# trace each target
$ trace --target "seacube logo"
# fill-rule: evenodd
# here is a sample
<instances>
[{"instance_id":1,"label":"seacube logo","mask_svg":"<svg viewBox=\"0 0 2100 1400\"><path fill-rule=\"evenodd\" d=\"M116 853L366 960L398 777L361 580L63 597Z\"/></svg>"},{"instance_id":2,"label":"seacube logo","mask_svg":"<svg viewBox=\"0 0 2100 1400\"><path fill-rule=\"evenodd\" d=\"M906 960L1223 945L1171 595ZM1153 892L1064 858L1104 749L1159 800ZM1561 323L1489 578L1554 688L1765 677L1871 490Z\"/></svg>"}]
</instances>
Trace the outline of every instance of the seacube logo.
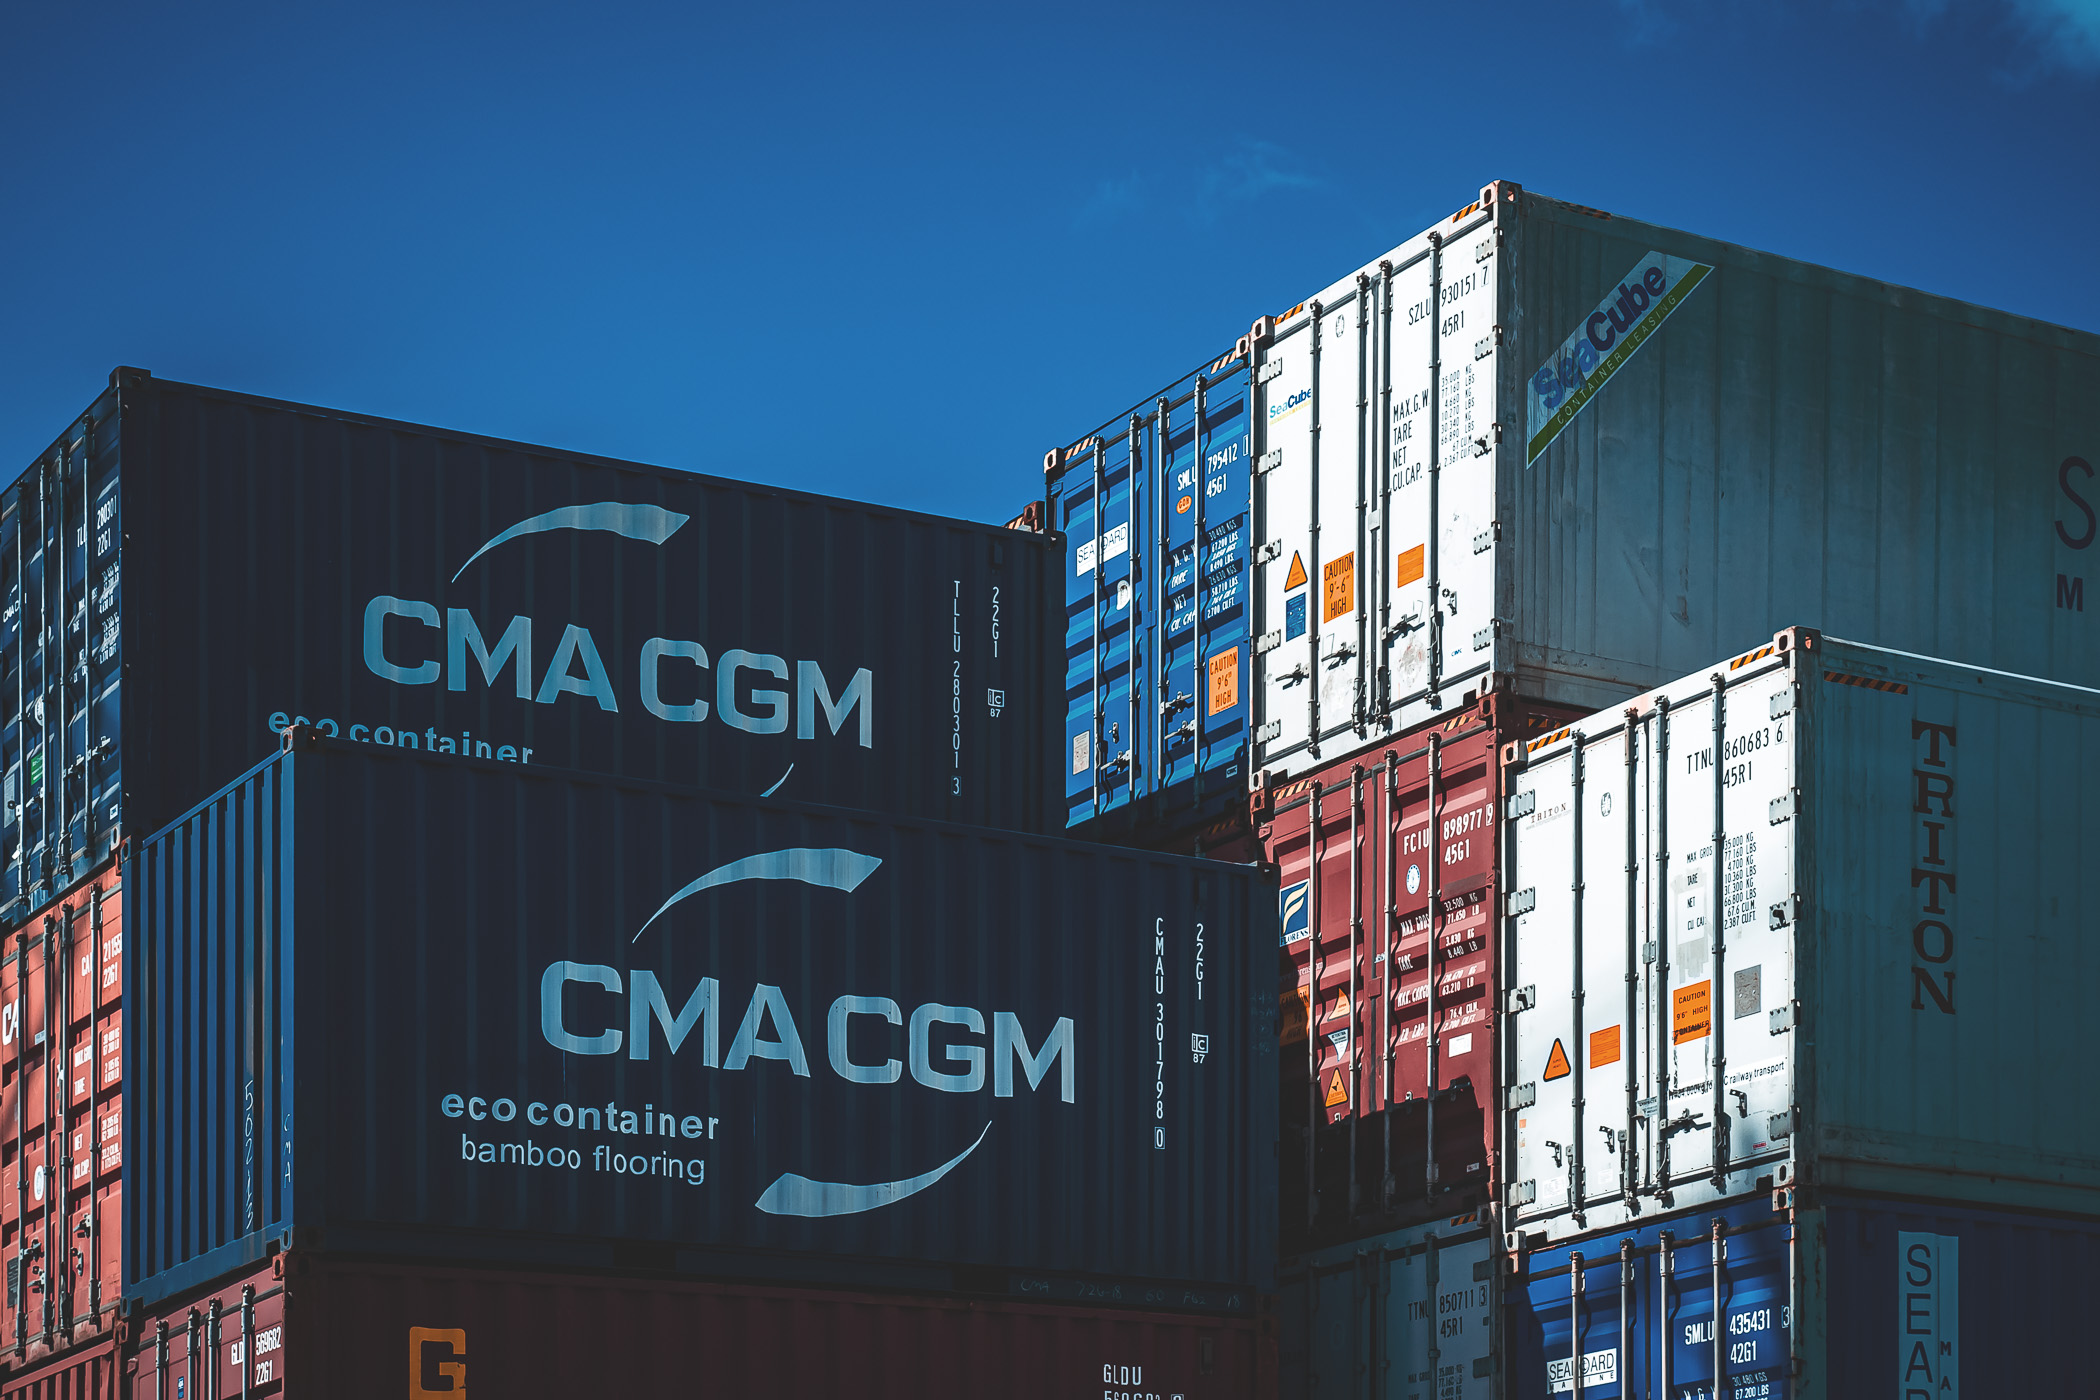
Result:
<instances>
[{"instance_id":1,"label":"seacube logo","mask_svg":"<svg viewBox=\"0 0 2100 1400\"><path fill-rule=\"evenodd\" d=\"M1311 399L1311 389L1305 388L1296 391L1279 402L1268 405L1268 421L1272 424L1290 415L1306 404Z\"/></svg>"},{"instance_id":2,"label":"seacube logo","mask_svg":"<svg viewBox=\"0 0 2100 1400\"><path fill-rule=\"evenodd\" d=\"M726 988L716 977L703 976L678 1009L653 971L558 960L545 967L540 984L540 1028L545 1041L564 1053L650 1059L658 1030L668 1056L695 1049L702 1071L748 1072L757 1060L783 1062L795 1077L813 1077L795 1012L779 986L754 984L725 1057L720 1047ZM1016 1067L1031 1092L1040 1088L1056 1064L1062 1103L1076 1103L1075 1026L1071 1016L1060 1017L1034 1050L1017 1014L994 1010L986 1046L987 1017L976 1008L926 1001L906 1015L899 1001L886 996L850 994L834 998L825 1015L825 1049L830 1071L848 1083L867 1086L899 1086L906 1075L929 1091L956 1094L982 1093L988 1077L994 1098L1013 1097ZM853 894L882 866L881 858L844 848L796 847L756 853L715 867L671 894L628 940L633 946L674 907L707 891L750 881L789 881ZM937 1184L975 1151L990 1130L990 1120L972 1142L949 1160L908 1179L866 1184L826 1181L788 1172L777 1177L755 1201L756 1210L775 1215L822 1217L856 1214L898 1202ZM587 1033L573 1027L564 1010L564 991L574 983L626 998L626 1019ZM906 1029L903 1062L891 1055L878 1063L853 1060L848 1033L856 1017Z\"/></svg>"},{"instance_id":3,"label":"seacube logo","mask_svg":"<svg viewBox=\"0 0 2100 1400\"><path fill-rule=\"evenodd\" d=\"M438 685L459 693L474 682L495 690L506 668L517 700L552 706L565 695L582 696L606 712L619 713L622 689L589 627L565 622L542 670L535 661L554 628L525 615L485 628L468 609L380 593L364 605L363 662L373 675L402 686ZM820 663L736 647L712 656L700 640L658 636L647 639L624 672L633 682L631 698L656 719L674 724L716 722L753 735L785 734L792 724L796 739L815 740L820 719L834 736L856 719L858 746L872 749L872 671L859 668L836 694ZM510 541L557 531L599 532L662 547L691 517L655 505L606 501L558 508L520 521L495 535L470 554L447 583L457 583L475 563ZM416 735L403 729L399 743L416 748ZM432 741L450 751L451 740L433 733ZM706 673L713 670L712 705Z\"/></svg>"}]
</instances>

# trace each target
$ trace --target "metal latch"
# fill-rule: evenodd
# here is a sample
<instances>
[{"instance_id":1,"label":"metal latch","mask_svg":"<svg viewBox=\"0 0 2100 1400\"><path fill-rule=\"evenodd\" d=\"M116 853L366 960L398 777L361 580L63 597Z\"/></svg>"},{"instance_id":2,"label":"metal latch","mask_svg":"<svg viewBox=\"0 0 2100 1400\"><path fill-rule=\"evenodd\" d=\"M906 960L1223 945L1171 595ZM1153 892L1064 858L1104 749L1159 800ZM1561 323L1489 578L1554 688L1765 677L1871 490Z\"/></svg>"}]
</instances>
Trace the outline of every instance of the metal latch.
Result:
<instances>
[{"instance_id":1,"label":"metal latch","mask_svg":"<svg viewBox=\"0 0 2100 1400\"><path fill-rule=\"evenodd\" d=\"M1657 960L1659 950L1657 941L1650 939L1643 944L1642 955L1642 963L1653 965Z\"/></svg>"},{"instance_id":2,"label":"metal latch","mask_svg":"<svg viewBox=\"0 0 2100 1400\"><path fill-rule=\"evenodd\" d=\"M1773 800L1770 805L1770 825L1781 824L1797 815L1799 808L1799 798L1798 791L1791 791L1781 797Z\"/></svg>"},{"instance_id":3,"label":"metal latch","mask_svg":"<svg viewBox=\"0 0 2100 1400\"><path fill-rule=\"evenodd\" d=\"M1770 1035L1782 1035L1797 1025L1797 1010L1794 1003L1789 1004L1772 1010L1769 1014Z\"/></svg>"},{"instance_id":4,"label":"metal latch","mask_svg":"<svg viewBox=\"0 0 2100 1400\"><path fill-rule=\"evenodd\" d=\"M1281 645L1283 640L1282 632L1277 630L1262 634L1255 642L1254 651L1255 655L1261 655L1275 649Z\"/></svg>"},{"instance_id":5,"label":"metal latch","mask_svg":"<svg viewBox=\"0 0 2100 1400\"><path fill-rule=\"evenodd\" d=\"M1256 737L1258 743L1270 743L1280 738L1282 726L1280 720L1268 722L1258 729Z\"/></svg>"},{"instance_id":6,"label":"metal latch","mask_svg":"<svg viewBox=\"0 0 2100 1400\"><path fill-rule=\"evenodd\" d=\"M1283 549L1283 541L1279 539L1262 544L1255 552L1255 562L1260 563L1270 562L1280 557Z\"/></svg>"},{"instance_id":7,"label":"metal latch","mask_svg":"<svg viewBox=\"0 0 2100 1400\"><path fill-rule=\"evenodd\" d=\"M1264 364L1258 371L1256 377L1257 384L1264 384L1276 377L1282 372L1282 360L1280 356Z\"/></svg>"},{"instance_id":8,"label":"metal latch","mask_svg":"<svg viewBox=\"0 0 2100 1400\"><path fill-rule=\"evenodd\" d=\"M1491 521L1488 529L1476 534L1473 540L1473 553L1476 555L1487 552L1500 537L1500 528L1499 521Z\"/></svg>"},{"instance_id":9,"label":"metal latch","mask_svg":"<svg viewBox=\"0 0 2100 1400\"><path fill-rule=\"evenodd\" d=\"M1529 790L1512 795L1506 802L1506 819L1513 820L1529 814L1535 810L1537 797L1536 790Z\"/></svg>"},{"instance_id":10,"label":"metal latch","mask_svg":"<svg viewBox=\"0 0 2100 1400\"><path fill-rule=\"evenodd\" d=\"M1513 1086L1507 1093L1507 1109L1516 1110L1533 1106L1536 1102L1536 1083L1526 1083L1521 1085Z\"/></svg>"},{"instance_id":11,"label":"metal latch","mask_svg":"<svg viewBox=\"0 0 2100 1400\"><path fill-rule=\"evenodd\" d=\"M1513 917L1530 912L1536 907L1537 901L1536 888L1532 887L1509 894L1507 901L1507 914Z\"/></svg>"},{"instance_id":12,"label":"metal latch","mask_svg":"<svg viewBox=\"0 0 2100 1400\"><path fill-rule=\"evenodd\" d=\"M1256 468L1256 474L1265 474L1281 466L1283 459L1283 451L1280 447L1264 453L1257 459Z\"/></svg>"},{"instance_id":13,"label":"metal latch","mask_svg":"<svg viewBox=\"0 0 2100 1400\"><path fill-rule=\"evenodd\" d=\"M1534 984L1512 990L1509 1002L1509 1013L1514 1014L1528 1010L1536 1005L1536 989Z\"/></svg>"},{"instance_id":14,"label":"metal latch","mask_svg":"<svg viewBox=\"0 0 2100 1400\"><path fill-rule=\"evenodd\" d=\"M1516 1184L1511 1190L1510 1197L1512 1205L1527 1205L1535 1202L1537 1198L1536 1180L1526 1180Z\"/></svg>"},{"instance_id":15,"label":"metal latch","mask_svg":"<svg viewBox=\"0 0 2100 1400\"><path fill-rule=\"evenodd\" d=\"M1790 687L1773 695L1770 699L1770 718L1776 720L1791 712L1794 707L1795 701L1794 691Z\"/></svg>"}]
</instances>

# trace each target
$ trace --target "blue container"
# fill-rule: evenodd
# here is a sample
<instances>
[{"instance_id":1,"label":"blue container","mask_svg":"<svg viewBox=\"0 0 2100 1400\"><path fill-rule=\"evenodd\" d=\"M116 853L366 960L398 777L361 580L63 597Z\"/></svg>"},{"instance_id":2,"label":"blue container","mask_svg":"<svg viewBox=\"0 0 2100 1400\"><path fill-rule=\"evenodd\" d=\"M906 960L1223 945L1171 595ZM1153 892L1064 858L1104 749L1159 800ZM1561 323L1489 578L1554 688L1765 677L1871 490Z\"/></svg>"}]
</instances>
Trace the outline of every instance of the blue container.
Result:
<instances>
[{"instance_id":1,"label":"blue container","mask_svg":"<svg viewBox=\"0 0 2100 1400\"><path fill-rule=\"evenodd\" d=\"M1223 356L1045 462L1049 528L1065 536L1065 825L1096 839L1142 834L1148 841L1191 831L1245 806L1252 655L1249 629L1250 485L1247 360L1239 353Z\"/></svg>"},{"instance_id":2,"label":"blue container","mask_svg":"<svg viewBox=\"0 0 2100 1400\"><path fill-rule=\"evenodd\" d=\"M1246 1307L1273 1286L1275 1217L1274 895L1250 869L1103 846L328 742L298 729L280 754L139 847L128 862L126 1296L148 1304L250 1264L280 1246L510 1260L547 1267L617 1267L1195 1307Z\"/></svg>"},{"instance_id":3,"label":"blue container","mask_svg":"<svg viewBox=\"0 0 2100 1400\"><path fill-rule=\"evenodd\" d=\"M1025 533L163 381L128 368L0 498L0 771L5 773L0 901L37 901L74 880L121 837L155 831L268 755L285 725L302 720L349 741L485 754L512 761L1029 830L1053 825L1055 546Z\"/></svg>"}]
</instances>

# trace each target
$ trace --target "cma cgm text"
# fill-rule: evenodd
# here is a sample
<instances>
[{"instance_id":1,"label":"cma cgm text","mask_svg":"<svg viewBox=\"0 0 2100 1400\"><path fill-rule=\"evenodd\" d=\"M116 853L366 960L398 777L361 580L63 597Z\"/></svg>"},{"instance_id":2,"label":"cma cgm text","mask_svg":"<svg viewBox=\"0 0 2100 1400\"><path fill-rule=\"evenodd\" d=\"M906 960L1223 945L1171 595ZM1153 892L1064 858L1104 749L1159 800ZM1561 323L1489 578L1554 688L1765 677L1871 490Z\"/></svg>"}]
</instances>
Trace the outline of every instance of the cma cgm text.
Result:
<instances>
[{"instance_id":1,"label":"cma cgm text","mask_svg":"<svg viewBox=\"0 0 2100 1400\"><path fill-rule=\"evenodd\" d=\"M514 616L500 629L483 629L468 610L378 594L366 605L363 622L363 661L371 674L400 685L444 685L451 691L465 691L470 676L494 691L507 669L517 699L552 705L565 693L585 697L607 712L620 711L614 679L590 630L572 623L565 625L542 671L535 664L535 633L546 639L553 629L536 627L531 617ZM710 719L752 734L785 734L792 720L797 739L815 739L820 717L831 734L842 734L849 719L856 720L858 746L872 748L872 671L862 667L836 692L816 660L789 661L779 655L732 648L713 658L698 641L653 637L642 644L636 664L627 672L636 678L636 697L645 711L666 722L701 723Z\"/></svg>"}]
</instances>

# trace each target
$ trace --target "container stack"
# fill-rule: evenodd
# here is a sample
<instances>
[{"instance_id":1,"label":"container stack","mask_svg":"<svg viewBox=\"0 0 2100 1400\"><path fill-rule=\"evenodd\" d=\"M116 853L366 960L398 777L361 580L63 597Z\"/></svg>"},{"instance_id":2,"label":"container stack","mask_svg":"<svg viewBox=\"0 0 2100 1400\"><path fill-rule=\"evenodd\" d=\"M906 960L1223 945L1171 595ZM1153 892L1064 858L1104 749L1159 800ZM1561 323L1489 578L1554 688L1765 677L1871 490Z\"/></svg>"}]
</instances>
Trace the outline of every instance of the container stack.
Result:
<instances>
[{"instance_id":1,"label":"container stack","mask_svg":"<svg viewBox=\"0 0 2100 1400\"><path fill-rule=\"evenodd\" d=\"M2023 1268L2083 1240L2100 1208L2080 1184L2100 1159L2040 1098L1951 1089L2023 1043L2042 1061L2040 987L2077 984L2079 946L2100 924L2074 893L2095 859L2076 839L2076 791L2100 660L2083 608L2100 438L2100 338L1541 198L1505 181L1439 224L1247 332L1193 372L1050 452L1033 522L1065 539L1064 812L1069 830L1096 839L1256 863L1279 879L1284 1393L1487 1397L1958 1393L1954 1249ZM2008 767L1997 804L2055 858L2021 896L1968 903L1979 942L2015 939L2049 967L2024 1006L1961 990L1945 828L1880 834L1899 879L1866 874L1860 832L1915 807L1922 765L1847 774L1857 699L1913 695L1921 709L1871 720L1923 735L1990 687L2024 746L1979 760ZM1970 1376L2073 1389L2068 1343L2010 1355L1971 1311ZM1796 1051L1816 1023L1878 996L1850 1061ZM1902 1287L1938 1289L1923 1370L1896 1326ZM1848 950L1865 929L1920 952L1873 963ZM2011 891L2030 855L2015 842L1984 882ZM1799 981L1817 959L1841 972L1805 998ZM1822 799L1819 822L1780 814Z\"/></svg>"},{"instance_id":2,"label":"container stack","mask_svg":"<svg viewBox=\"0 0 2100 1400\"><path fill-rule=\"evenodd\" d=\"M1047 817L1051 545L1034 536L165 382L124 370L6 495L6 960L0 976L8 1293L0 1392L151 1396L361 1396L399 1388L405 1351L411 1394L563 1394L718 1383L788 1395L1162 1393L1249 1398L1273 1386L1275 1043L1267 959L1271 898L1251 868L1066 840Z\"/></svg>"}]
</instances>

